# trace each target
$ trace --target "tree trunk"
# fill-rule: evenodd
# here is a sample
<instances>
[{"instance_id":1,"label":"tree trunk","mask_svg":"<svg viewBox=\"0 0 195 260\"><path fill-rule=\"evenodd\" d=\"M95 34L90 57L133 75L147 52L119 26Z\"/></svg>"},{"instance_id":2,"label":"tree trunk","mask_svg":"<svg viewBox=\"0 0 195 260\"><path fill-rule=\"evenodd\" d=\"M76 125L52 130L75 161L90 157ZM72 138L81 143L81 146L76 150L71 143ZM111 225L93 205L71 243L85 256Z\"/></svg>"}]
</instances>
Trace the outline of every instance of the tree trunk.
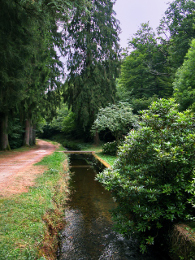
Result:
<instances>
[{"instance_id":1,"label":"tree trunk","mask_svg":"<svg viewBox=\"0 0 195 260\"><path fill-rule=\"evenodd\" d=\"M26 146L31 146L35 144L35 138L36 138L35 134L35 130L30 119L26 119L25 126L24 144Z\"/></svg>"},{"instance_id":2,"label":"tree trunk","mask_svg":"<svg viewBox=\"0 0 195 260\"><path fill-rule=\"evenodd\" d=\"M35 125L34 127L31 123L30 128L30 141L29 142L31 146L35 145Z\"/></svg>"},{"instance_id":3,"label":"tree trunk","mask_svg":"<svg viewBox=\"0 0 195 260\"><path fill-rule=\"evenodd\" d=\"M1 113L0 116L0 150L10 150L9 142L8 137L8 115Z\"/></svg>"},{"instance_id":4,"label":"tree trunk","mask_svg":"<svg viewBox=\"0 0 195 260\"><path fill-rule=\"evenodd\" d=\"M24 142L25 147L26 146L30 146L30 124L31 126L30 121L29 119L26 119L25 125L25 129Z\"/></svg>"},{"instance_id":5,"label":"tree trunk","mask_svg":"<svg viewBox=\"0 0 195 260\"><path fill-rule=\"evenodd\" d=\"M32 145L35 145L36 143L36 125L33 125L32 132Z\"/></svg>"},{"instance_id":6,"label":"tree trunk","mask_svg":"<svg viewBox=\"0 0 195 260\"><path fill-rule=\"evenodd\" d=\"M30 125L29 138L29 143L31 147L33 144L33 127L34 126Z\"/></svg>"},{"instance_id":7,"label":"tree trunk","mask_svg":"<svg viewBox=\"0 0 195 260\"><path fill-rule=\"evenodd\" d=\"M94 144L98 146L100 141L99 136L99 134L97 130L96 131L94 137Z\"/></svg>"}]
</instances>

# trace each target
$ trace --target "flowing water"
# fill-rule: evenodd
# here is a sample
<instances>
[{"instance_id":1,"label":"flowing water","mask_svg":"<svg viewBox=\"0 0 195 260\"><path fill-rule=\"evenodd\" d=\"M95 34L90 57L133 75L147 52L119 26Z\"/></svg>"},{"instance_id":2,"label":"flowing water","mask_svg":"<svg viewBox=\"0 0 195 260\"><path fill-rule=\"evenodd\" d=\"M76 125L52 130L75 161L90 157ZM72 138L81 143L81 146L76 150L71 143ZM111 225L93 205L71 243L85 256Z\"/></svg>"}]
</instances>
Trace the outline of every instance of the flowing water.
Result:
<instances>
[{"instance_id":1,"label":"flowing water","mask_svg":"<svg viewBox=\"0 0 195 260\"><path fill-rule=\"evenodd\" d=\"M126 240L119 234L113 231L113 224L111 218L110 210L114 208L115 204L109 192L104 189L100 183L94 180L96 173L97 173L91 165L87 163L84 159L72 156L71 161L71 170L72 174L70 186L71 191L70 195L70 199L68 203L68 209L66 209L65 216L67 224L60 235L60 245L59 249L58 260L100 260L104 259L113 260L167 260L168 258L162 256L160 252L153 251L144 256L139 253L139 246L134 240Z\"/></svg>"}]
</instances>

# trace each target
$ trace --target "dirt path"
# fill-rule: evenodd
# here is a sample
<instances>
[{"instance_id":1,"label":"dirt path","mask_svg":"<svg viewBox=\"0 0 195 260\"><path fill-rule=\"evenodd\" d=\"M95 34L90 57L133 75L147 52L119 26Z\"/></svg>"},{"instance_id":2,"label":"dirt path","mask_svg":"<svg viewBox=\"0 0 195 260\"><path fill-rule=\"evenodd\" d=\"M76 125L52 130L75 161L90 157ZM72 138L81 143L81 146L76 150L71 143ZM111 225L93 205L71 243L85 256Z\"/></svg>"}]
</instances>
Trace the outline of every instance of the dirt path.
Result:
<instances>
[{"instance_id":1,"label":"dirt path","mask_svg":"<svg viewBox=\"0 0 195 260\"><path fill-rule=\"evenodd\" d=\"M43 166L37 166L33 165L38 162L45 156L50 154L54 152L57 146L45 141L37 140L37 145L31 149L30 147L28 151L22 152L17 152L13 151L9 152L1 152L0 155L0 196L3 197L11 196L11 195L28 191L28 187L34 185L34 180L38 174L42 173L47 169Z\"/></svg>"}]
</instances>

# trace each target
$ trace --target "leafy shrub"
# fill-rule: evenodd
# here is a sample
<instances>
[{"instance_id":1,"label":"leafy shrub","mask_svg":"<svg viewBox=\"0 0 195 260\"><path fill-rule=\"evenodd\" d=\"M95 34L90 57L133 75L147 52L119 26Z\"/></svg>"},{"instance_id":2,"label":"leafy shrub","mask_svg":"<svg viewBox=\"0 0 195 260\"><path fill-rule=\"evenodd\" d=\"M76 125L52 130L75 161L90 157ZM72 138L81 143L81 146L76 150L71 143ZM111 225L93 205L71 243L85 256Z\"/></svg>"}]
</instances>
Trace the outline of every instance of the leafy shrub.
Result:
<instances>
[{"instance_id":1,"label":"leafy shrub","mask_svg":"<svg viewBox=\"0 0 195 260\"><path fill-rule=\"evenodd\" d=\"M41 131L37 131L37 136L40 138L47 139L51 139L51 137L59 132L59 131L50 125L49 124L45 124L42 128L42 129Z\"/></svg>"},{"instance_id":2,"label":"leafy shrub","mask_svg":"<svg viewBox=\"0 0 195 260\"><path fill-rule=\"evenodd\" d=\"M64 133L65 134L69 134L75 131L76 127L76 116L73 112L69 110L66 104L61 104L61 107L57 109L57 116L55 119L54 117L51 123L50 122L51 127L52 127L60 132Z\"/></svg>"},{"instance_id":3,"label":"leafy shrub","mask_svg":"<svg viewBox=\"0 0 195 260\"><path fill-rule=\"evenodd\" d=\"M137 116L133 114L131 106L126 102L120 102L117 104L109 104L107 107L99 109L99 111L97 117L92 126L91 131L94 134L97 130L98 132L103 131L109 129L110 131L117 141L121 139L124 135L126 135L129 130L138 126L137 121Z\"/></svg>"},{"instance_id":4,"label":"leafy shrub","mask_svg":"<svg viewBox=\"0 0 195 260\"><path fill-rule=\"evenodd\" d=\"M70 150L81 150L80 146L76 143L72 141L65 140L60 143L64 146L62 147L64 147Z\"/></svg>"},{"instance_id":5,"label":"leafy shrub","mask_svg":"<svg viewBox=\"0 0 195 260\"><path fill-rule=\"evenodd\" d=\"M148 109L149 105L152 105L150 104L158 99L156 95L152 96L154 97L145 98L147 97L143 98L138 98L140 99L132 98L130 95L131 100L128 101L132 104L133 112L137 114L138 112L139 114L139 111L143 110Z\"/></svg>"},{"instance_id":6,"label":"leafy shrub","mask_svg":"<svg viewBox=\"0 0 195 260\"><path fill-rule=\"evenodd\" d=\"M69 110L66 104L61 104L61 107L57 109L57 113L56 117L54 117L50 123L47 123L43 121L41 122L39 122L39 129L37 132L37 133L40 138L51 139L53 136L61 133L62 135L67 136L71 135L73 136L77 135L77 128L75 118L75 114Z\"/></svg>"},{"instance_id":7,"label":"leafy shrub","mask_svg":"<svg viewBox=\"0 0 195 260\"><path fill-rule=\"evenodd\" d=\"M108 142L106 143L102 146L102 150L103 154L114 155L118 154L117 153L117 150L118 146L116 141L112 142Z\"/></svg>"},{"instance_id":8,"label":"leafy shrub","mask_svg":"<svg viewBox=\"0 0 195 260\"><path fill-rule=\"evenodd\" d=\"M168 100L162 99L152 103L148 110L142 112L141 128L136 131L131 131L120 148L118 153L118 157L112 169L108 169L103 172L98 174L97 178L106 188L112 192L118 203L118 206L114 213L114 218L117 230L124 235L134 236L140 240L141 250L143 252L147 249L147 245L152 245L155 241L163 227L163 232L173 224L193 217L193 203L195 176L195 131L194 133L195 119L192 111L186 111L182 113L178 113L178 105L174 103L173 99Z\"/></svg>"}]
</instances>

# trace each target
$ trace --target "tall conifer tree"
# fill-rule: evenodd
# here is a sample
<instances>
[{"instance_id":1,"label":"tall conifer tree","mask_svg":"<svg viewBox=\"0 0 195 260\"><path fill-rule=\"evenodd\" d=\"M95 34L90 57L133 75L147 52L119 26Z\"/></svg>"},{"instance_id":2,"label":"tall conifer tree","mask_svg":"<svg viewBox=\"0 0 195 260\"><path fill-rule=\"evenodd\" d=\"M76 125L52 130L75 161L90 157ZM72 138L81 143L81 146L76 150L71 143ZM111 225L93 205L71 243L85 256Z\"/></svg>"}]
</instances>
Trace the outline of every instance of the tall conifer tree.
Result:
<instances>
[{"instance_id":1,"label":"tall conifer tree","mask_svg":"<svg viewBox=\"0 0 195 260\"><path fill-rule=\"evenodd\" d=\"M24 143L28 145L31 143L29 135L32 129L32 124L36 122L38 118L43 111L47 113L53 113L60 98L60 75L61 71L59 59L56 49L62 50L62 36L58 29L58 22L62 21L66 23L69 14L74 5L79 5L82 9L86 0L43 0L39 1L25 0L18 0L6 1L0 0L1 7L0 12L0 106L0 149L9 149L8 137L9 131L9 117L13 118L15 111L20 112L21 117L26 123L26 133Z\"/></svg>"},{"instance_id":2,"label":"tall conifer tree","mask_svg":"<svg viewBox=\"0 0 195 260\"><path fill-rule=\"evenodd\" d=\"M99 108L104 106L114 101L115 93L115 80L118 74L119 58L118 34L120 29L118 21L115 19L114 15L113 6L115 1L109 0L88 0L88 6L85 10L75 9L71 20L66 29L66 46L68 49L67 53L69 74L65 92L65 99L72 110L77 116L77 125L87 134L94 120Z\"/></svg>"}]
</instances>

